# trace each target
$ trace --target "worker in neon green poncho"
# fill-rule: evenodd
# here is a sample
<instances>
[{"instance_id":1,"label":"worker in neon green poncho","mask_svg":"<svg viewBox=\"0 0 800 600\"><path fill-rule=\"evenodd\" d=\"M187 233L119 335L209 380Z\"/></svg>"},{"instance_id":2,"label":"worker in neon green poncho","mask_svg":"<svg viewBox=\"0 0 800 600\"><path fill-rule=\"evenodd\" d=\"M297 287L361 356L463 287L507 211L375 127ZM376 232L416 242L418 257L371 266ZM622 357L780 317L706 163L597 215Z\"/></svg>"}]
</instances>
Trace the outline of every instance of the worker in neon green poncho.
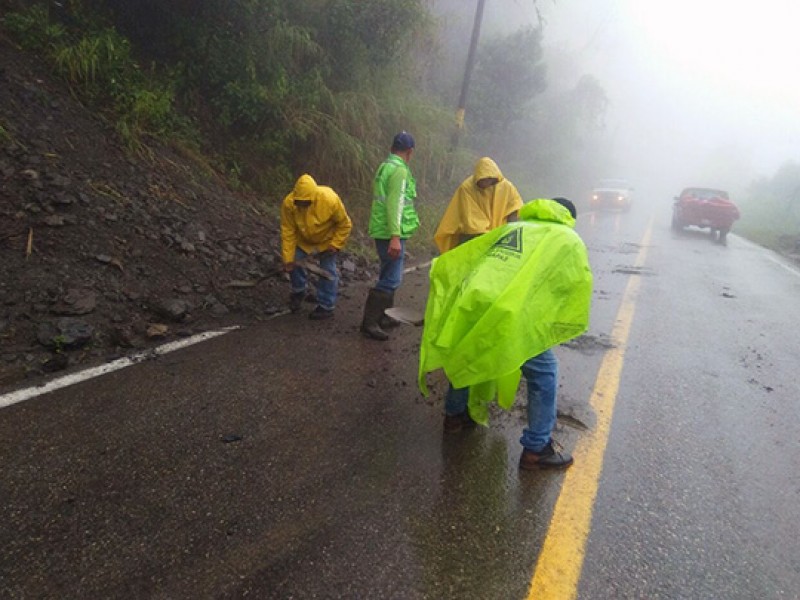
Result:
<instances>
[{"instance_id":1,"label":"worker in neon green poncho","mask_svg":"<svg viewBox=\"0 0 800 600\"><path fill-rule=\"evenodd\" d=\"M520 211L520 220L495 229L447 252L434 261L430 275L430 287L420 354L419 385L426 395L425 374L442 367L452 385L446 401L445 429L454 423L463 426L488 423L488 404L497 397L498 404L507 410L513 403L521 375L525 376L528 386L528 423L520 440L523 446L520 468L567 468L573 462L570 454L554 449L551 433L556 420L557 359L551 348L581 334L587 329L591 297L592 277L585 245L574 230L576 209L569 200L558 198L553 200L539 199L525 204Z\"/></svg>"}]
</instances>

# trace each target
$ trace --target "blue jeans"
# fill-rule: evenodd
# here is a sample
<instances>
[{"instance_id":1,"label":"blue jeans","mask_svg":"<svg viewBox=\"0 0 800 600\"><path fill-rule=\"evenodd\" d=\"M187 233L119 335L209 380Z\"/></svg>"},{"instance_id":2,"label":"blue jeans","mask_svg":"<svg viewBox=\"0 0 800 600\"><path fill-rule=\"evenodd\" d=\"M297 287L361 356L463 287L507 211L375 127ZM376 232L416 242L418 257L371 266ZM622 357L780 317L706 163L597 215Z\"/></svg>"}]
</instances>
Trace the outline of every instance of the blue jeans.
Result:
<instances>
[{"instance_id":1,"label":"blue jeans","mask_svg":"<svg viewBox=\"0 0 800 600\"><path fill-rule=\"evenodd\" d=\"M556 406L558 371L558 362L554 352L550 349L526 361L521 368L527 384L527 394L528 404L527 408L528 424L524 429L520 442L524 448L537 452L541 451L551 440L551 434L556 422ZM445 408L446 415L455 415L466 412L469 394L469 388L454 388L451 385L446 395Z\"/></svg>"},{"instance_id":2,"label":"blue jeans","mask_svg":"<svg viewBox=\"0 0 800 600\"><path fill-rule=\"evenodd\" d=\"M318 303L323 309L332 311L335 307L337 296L339 277L336 262L336 254L332 252L324 252L317 255L319 259L321 268L333 276L332 280L320 277L316 285L317 291L317 299ZM291 290L293 294L305 292L307 288L307 273L302 267L297 266L290 272ZM309 255L305 251L298 247L295 253L295 261L299 261L304 259Z\"/></svg>"},{"instance_id":3,"label":"blue jeans","mask_svg":"<svg viewBox=\"0 0 800 600\"><path fill-rule=\"evenodd\" d=\"M400 239L401 251L399 258L391 259L388 255L389 240L375 239L376 248L380 261L380 271L378 281L374 288L385 292L392 293L400 286L403 276L405 249L405 240Z\"/></svg>"}]
</instances>

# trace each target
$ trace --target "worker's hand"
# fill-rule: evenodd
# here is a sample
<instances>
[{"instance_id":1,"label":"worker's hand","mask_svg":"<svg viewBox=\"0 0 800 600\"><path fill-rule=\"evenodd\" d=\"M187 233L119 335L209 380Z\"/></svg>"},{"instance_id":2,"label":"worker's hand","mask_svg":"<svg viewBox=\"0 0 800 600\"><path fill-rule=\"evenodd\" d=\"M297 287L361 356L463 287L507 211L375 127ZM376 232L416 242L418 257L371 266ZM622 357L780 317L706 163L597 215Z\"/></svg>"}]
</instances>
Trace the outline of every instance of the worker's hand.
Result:
<instances>
[{"instance_id":1,"label":"worker's hand","mask_svg":"<svg viewBox=\"0 0 800 600\"><path fill-rule=\"evenodd\" d=\"M402 252L402 248L399 237L395 236L390 239L387 253L389 257L393 260L400 258Z\"/></svg>"},{"instance_id":2,"label":"worker's hand","mask_svg":"<svg viewBox=\"0 0 800 600\"><path fill-rule=\"evenodd\" d=\"M284 272L289 273L293 271L295 267L295 263L293 262L288 262L290 263L285 263L283 268Z\"/></svg>"}]
</instances>

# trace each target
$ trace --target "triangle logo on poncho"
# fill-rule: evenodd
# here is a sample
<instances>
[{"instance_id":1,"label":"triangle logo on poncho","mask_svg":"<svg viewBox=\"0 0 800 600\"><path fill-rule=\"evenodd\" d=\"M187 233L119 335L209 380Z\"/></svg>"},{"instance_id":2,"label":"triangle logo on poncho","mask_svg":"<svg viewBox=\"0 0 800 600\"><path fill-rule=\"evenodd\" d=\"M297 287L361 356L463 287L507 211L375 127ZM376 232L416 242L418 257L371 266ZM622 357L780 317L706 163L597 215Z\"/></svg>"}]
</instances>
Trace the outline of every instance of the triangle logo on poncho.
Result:
<instances>
[{"instance_id":1,"label":"triangle logo on poncho","mask_svg":"<svg viewBox=\"0 0 800 600\"><path fill-rule=\"evenodd\" d=\"M523 245L522 241L521 228L518 227L513 229L500 238L498 240L494 245L493 248L501 248L521 254L523 250Z\"/></svg>"}]
</instances>

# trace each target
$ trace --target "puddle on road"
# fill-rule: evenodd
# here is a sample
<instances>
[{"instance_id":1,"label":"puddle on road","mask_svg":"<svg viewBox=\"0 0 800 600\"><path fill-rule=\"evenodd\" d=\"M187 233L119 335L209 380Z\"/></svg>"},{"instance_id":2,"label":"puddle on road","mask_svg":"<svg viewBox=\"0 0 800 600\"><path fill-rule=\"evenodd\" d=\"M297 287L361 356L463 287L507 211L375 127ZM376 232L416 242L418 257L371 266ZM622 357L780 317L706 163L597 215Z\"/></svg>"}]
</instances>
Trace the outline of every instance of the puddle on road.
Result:
<instances>
[{"instance_id":1,"label":"puddle on road","mask_svg":"<svg viewBox=\"0 0 800 600\"><path fill-rule=\"evenodd\" d=\"M652 276L656 274L654 270L648 267L638 266L623 265L619 265L612 270L612 273L620 273L633 275L637 275Z\"/></svg>"},{"instance_id":2,"label":"puddle on road","mask_svg":"<svg viewBox=\"0 0 800 600\"><path fill-rule=\"evenodd\" d=\"M559 423L563 423L564 425L572 427L581 431L589 431L589 426L577 417L569 413L558 410L557 413L557 419Z\"/></svg>"},{"instance_id":3,"label":"puddle on road","mask_svg":"<svg viewBox=\"0 0 800 600\"><path fill-rule=\"evenodd\" d=\"M624 254L638 254L644 245L638 243L628 242L624 242L617 248L617 252Z\"/></svg>"},{"instance_id":4,"label":"puddle on road","mask_svg":"<svg viewBox=\"0 0 800 600\"><path fill-rule=\"evenodd\" d=\"M609 336L602 334L597 336L585 334L560 345L575 350L585 354L594 354L598 352L602 352L617 347L611 340Z\"/></svg>"},{"instance_id":5,"label":"puddle on road","mask_svg":"<svg viewBox=\"0 0 800 600\"><path fill-rule=\"evenodd\" d=\"M594 253L605 253L634 254L638 254L645 245L632 242L624 242L617 245L605 245L599 246L587 245L587 248Z\"/></svg>"}]
</instances>

